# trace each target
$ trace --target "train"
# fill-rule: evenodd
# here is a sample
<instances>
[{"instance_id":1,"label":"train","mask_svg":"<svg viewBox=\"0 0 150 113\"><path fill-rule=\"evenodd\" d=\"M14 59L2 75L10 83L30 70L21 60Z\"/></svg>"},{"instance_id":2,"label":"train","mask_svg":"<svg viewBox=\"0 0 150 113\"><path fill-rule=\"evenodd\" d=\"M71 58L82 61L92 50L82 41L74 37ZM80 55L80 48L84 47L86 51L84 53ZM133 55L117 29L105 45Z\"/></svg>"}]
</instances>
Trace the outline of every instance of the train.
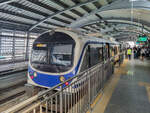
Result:
<instances>
[{"instance_id":1,"label":"train","mask_svg":"<svg viewBox=\"0 0 150 113\"><path fill-rule=\"evenodd\" d=\"M40 35L33 43L30 59L29 57L28 76L27 74L28 78L27 80L28 84L38 87L45 88L51 88L59 84L72 77L73 77L91 67L96 65L97 64L105 61L110 58L115 57L114 63L118 61L119 59L119 54L121 49L121 45L119 42L107 40L100 38L93 37L76 32L77 31L62 29L56 29L52 31L48 31ZM65 86L66 85L70 85L66 82Z\"/></svg>"}]
</instances>

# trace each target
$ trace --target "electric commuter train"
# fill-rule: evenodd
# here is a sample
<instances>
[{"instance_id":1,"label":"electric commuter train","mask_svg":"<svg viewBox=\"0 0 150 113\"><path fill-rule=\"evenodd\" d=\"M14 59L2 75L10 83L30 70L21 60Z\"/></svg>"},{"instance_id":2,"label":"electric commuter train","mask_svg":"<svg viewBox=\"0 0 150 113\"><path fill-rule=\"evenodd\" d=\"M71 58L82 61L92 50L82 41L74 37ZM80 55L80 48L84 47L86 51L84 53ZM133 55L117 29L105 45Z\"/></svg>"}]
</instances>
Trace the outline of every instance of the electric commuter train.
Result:
<instances>
[{"instance_id":1,"label":"electric commuter train","mask_svg":"<svg viewBox=\"0 0 150 113\"><path fill-rule=\"evenodd\" d=\"M46 32L41 35L34 41L32 49L31 56L29 61L28 74L28 84L32 85L46 88L50 88L64 81L93 66L108 59L117 54L115 51L115 47L119 47L117 43L118 42L114 42L107 40L105 40L101 38L91 37L69 30L68 30L59 29L52 32ZM66 83L67 86L70 83Z\"/></svg>"}]
</instances>

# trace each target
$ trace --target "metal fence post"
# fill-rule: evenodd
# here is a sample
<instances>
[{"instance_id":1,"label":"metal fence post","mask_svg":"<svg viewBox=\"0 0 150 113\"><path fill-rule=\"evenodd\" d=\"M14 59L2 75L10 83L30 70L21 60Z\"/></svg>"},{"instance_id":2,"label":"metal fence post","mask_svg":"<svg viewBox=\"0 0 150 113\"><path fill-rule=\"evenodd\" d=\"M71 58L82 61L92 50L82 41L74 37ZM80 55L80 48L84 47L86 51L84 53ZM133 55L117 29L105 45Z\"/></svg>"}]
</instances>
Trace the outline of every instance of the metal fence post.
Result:
<instances>
[{"instance_id":1,"label":"metal fence post","mask_svg":"<svg viewBox=\"0 0 150 113\"><path fill-rule=\"evenodd\" d=\"M105 70L105 66L103 62L102 67L102 90L104 86L104 78Z\"/></svg>"},{"instance_id":2,"label":"metal fence post","mask_svg":"<svg viewBox=\"0 0 150 113\"><path fill-rule=\"evenodd\" d=\"M61 84L60 89L60 113L63 113L63 86Z\"/></svg>"},{"instance_id":3,"label":"metal fence post","mask_svg":"<svg viewBox=\"0 0 150 113\"><path fill-rule=\"evenodd\" d=\"M91 83L90 74L88 70L89 81L88 79L88 89L89 97L88 102L89 100L88 104L89 102L89 111L91 111L91 89L90 91L91 87L90 89L91 86L90 81Z\"/></svg>"}]
</instances>

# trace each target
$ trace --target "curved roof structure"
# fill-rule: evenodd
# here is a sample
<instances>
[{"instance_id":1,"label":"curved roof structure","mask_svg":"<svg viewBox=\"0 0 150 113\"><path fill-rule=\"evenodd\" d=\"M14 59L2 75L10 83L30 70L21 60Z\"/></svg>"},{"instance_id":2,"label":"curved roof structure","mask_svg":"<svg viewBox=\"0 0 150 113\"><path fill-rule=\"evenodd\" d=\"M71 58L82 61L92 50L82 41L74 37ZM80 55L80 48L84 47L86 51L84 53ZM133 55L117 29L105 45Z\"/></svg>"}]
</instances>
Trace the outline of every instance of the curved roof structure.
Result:
<instances>
[{"instance_id":1,"label":"curved roof structure","mask_svg":"<svg viewBox=\"0 0 150 113\"><path fill-rule=\"evenodd\" d=\"M150 0L0 0L0 24L1 24L0 28L11 29L26 31L38 32L39 33L55 28L60 27L66 27L77 28L84 32L100 32L103 34L108 34L118 39L125 39L130 37L130 35L135 36L144 32L149 33L150 29Z\"/></svg>"}]
</instances>

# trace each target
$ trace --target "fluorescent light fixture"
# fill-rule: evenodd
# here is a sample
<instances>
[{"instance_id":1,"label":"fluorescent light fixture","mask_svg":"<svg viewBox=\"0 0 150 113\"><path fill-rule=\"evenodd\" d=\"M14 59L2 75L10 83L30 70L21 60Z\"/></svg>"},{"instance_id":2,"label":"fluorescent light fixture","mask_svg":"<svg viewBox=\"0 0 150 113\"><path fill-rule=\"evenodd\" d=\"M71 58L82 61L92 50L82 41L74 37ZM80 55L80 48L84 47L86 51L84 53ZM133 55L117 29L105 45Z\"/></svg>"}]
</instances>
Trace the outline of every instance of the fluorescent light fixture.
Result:
<instances>
[{"instance_id":1,"label":"fluorescent light fixture","mask_svg":"<svg viewBox=\"0 0 150 113\"><path fill-rule=\"evenodd\" d=\"M129 0L129 2L140 1L148 1L146 0Z\"/></svg>"}]
</instances>

